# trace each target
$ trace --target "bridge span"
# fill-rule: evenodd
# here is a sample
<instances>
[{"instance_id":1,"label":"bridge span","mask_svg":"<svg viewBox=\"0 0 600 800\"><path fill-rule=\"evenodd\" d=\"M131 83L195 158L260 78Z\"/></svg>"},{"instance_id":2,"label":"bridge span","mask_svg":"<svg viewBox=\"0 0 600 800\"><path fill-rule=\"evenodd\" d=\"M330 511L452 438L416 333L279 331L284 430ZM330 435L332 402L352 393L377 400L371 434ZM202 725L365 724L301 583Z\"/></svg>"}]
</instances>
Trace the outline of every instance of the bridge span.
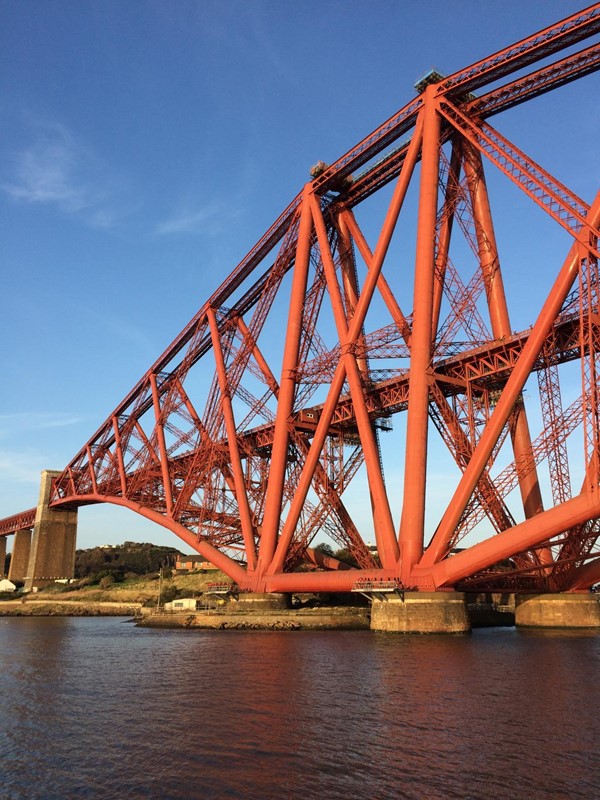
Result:
<instances>
[{"instance_id":1,"label":"bridge span","mask_svg":"<svg viewBox=\"0 0 600 800\"><path fill-rule=\"evenodd\" d=\"M600 292L599 271L600 195L583 200L490 124L490 119L591 74L600 67L600 2L447 77L431 71L416 86L416 96L336 162L315 164L309 181L213 295L63 470L44 474L38 507L0 521L0 556L6 552L6 536L15 535L11 573L31 589L72 574L78 507L101 502L120 504L164 526L224 571L243 592L261 595L308 591L345 592L386 585L391 592L371 591L374 613L382 628L405 630L407 617L433 613L441 629L447 629L464 592L501 591L544 598L556 595L553 622L577 624L574 595L581 593L588 625L589 589L600 580ZM565 234L565 249L545 271L554 278L530 302L533 325L515 332L511 316L525 263L504 264L488 183L490 177L538 206ZM450 488L432 525L435 464L441 448L454 465ZM310 545L324 536L348 554L352 565L324 558L315 569ZM590 124L586 108L573 111L573 124Z\"/></svg>"}]
</instances>

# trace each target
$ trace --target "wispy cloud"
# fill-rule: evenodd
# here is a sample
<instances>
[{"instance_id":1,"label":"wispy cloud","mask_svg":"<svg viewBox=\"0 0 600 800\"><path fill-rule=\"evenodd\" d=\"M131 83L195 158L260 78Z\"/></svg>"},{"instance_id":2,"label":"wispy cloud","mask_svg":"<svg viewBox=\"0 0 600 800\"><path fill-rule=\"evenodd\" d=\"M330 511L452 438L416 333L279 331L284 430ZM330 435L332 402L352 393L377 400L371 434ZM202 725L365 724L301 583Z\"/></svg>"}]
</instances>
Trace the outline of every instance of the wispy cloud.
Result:
<instances>
[{"instance_id":1,"label":"wispy cloud","mask_svg":"<svg viewBox=\"0 0 600 800\"><path fill-rule=\"evenodd\" d=\"M5 485L9 482L25 483L30 484L39 484L41 471L47 468L47 458L42 453L31 451L20 451L0 450L0 482ZM16 508L13 512L7 509L6 514L15 513L20 509ZM35 503L35 494L33 494L31 506ZM10 500L5 501L10 504Z\"/></svg>"},{"instance_id":2,"label":"wispy cloud","mask_svg":"<svg viewBox=\"0 0 600 800\"><path fill-rule=\"evenodd\" d=\"M48 412L17 412L11 413L0 414L0 439L21 435L27 432L56 428L61 428L78 424L84 420L84 417L64 412L58 412L54 413Z\"/></svg>"},{"instance_id":3,"label":"wispy cloud","mask_svg":"<svg viewBox=\"0 0 600 800\"><path fill-rule=\"evenodd\" d=\"M101 312L94 308L89 308L86 312L88 316L92 321L96 329L104 329L105 335L109 335L120 341L125 345L134 347L149 358L156 356L156 342L150 338L145 330L133 324L127 320L113 315L103 310Z\"/></svg>"},{"instance_id":4,"label":"wispy cloud","mask_svg":"<svg viewBox=\"0 0 600 800\"><path fill-rule=\"evenodd\" d=\"M17 202L50 205L55 207L65 214L82 216L87 223L97 227L110 227L114 220L114 215L109 206L109 187L105 167L95 155L79 141L67 127L58 123L35 123L32 142L13 156L9 177L0 184L3 192Z\"/></svg>"},{"instance_id":5,"label":"wispy cloud","mask_svg":"<svg viewBox=\"0 0 600 800\"><path fill-rule=\"evenodd\" d=\"M185 207L175 212L168 218L157 225L155 232L160 235L165 235L185 233L200 233L211 236L219 234L234 220L240 217L241 212L238 208L227 206L222 203L211 203L197 208Z\"/></svg>"}]
</instances>

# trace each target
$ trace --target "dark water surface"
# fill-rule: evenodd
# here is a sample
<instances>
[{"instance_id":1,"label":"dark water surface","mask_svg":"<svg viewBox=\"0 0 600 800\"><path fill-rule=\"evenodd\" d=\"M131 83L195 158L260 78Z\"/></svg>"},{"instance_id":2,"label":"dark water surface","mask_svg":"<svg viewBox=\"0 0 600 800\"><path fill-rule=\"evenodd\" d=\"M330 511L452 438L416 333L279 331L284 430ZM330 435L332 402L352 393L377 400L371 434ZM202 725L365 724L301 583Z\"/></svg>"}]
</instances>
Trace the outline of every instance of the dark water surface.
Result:
<instances>
[{"instance_id":1,"label":"dark water surface","mask_svg":"<svg viewBox=\"0 0 600 800\"><path fill-rule=\"evenodd\" d=\"M74 798L144 798L178 800L183 798L310 799L543 800L600 800L600 636L584 634L530 634L509 629L481 630L462 637L409 637L356 632L242 632L156 631L136 628L120 619L42 618L0 618L0 797L4 800L58 800Z\"/></svg>"}]
</instances>

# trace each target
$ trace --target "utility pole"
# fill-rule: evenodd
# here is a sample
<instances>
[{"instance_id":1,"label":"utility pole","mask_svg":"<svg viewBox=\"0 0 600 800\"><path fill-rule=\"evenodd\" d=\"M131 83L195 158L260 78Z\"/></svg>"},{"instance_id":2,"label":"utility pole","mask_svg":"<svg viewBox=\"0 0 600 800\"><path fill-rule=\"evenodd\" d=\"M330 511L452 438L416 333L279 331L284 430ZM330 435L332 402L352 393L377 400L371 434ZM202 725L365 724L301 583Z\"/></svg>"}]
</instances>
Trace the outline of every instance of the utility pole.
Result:
<instances>
[{"instance_id":1,"label":"utility pole","mask_svg":"<svg viewBox=\"0 0 600 800\"><path fill-rule=\"evenodd\" d=\"M157 599L157 608L156 606L157 612L160 608L160 604L162 587L163 572L163 568L161 565L159 572L158 596Z\"/></svg>"}]
</instances>

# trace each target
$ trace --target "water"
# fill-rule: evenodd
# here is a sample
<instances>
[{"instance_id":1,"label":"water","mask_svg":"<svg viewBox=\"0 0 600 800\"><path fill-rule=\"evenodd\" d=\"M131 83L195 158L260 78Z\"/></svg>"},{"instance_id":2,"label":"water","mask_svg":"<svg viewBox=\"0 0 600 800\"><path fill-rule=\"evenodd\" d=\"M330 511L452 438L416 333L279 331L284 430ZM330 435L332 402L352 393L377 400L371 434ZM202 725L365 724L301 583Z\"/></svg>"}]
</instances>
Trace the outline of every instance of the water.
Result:
<instances>
[{"instance_id":1,"label":"water","mask_svg":"<svg viewBox=\"0 0 600 800\"><path fill-rule=\"evenodd\" d=\"M245 800L388 800L567 800L600 798L599 714L600 637L586 634L531 634L508 629L480 630L463 637L408 637L357 632L238 632L160 631L141 629L115 618L0 618L0 799L5 800L68 800L75 798L178 800L185 798L239 798Z\"/></svg>"}]
</instances>

